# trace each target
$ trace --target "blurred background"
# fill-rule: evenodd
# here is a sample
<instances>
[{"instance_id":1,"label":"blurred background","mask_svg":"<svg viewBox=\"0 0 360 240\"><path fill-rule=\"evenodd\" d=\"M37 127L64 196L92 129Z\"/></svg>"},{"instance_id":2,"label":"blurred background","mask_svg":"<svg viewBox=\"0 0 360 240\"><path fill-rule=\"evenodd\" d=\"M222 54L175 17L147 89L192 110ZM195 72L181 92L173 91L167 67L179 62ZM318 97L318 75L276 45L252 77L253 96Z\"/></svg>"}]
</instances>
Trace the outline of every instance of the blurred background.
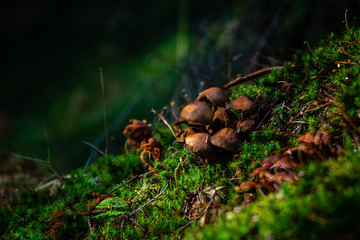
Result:
<instances>
[{"instance_id":1,"label":"blurred background","mask_svg":"<svg viewBox=\"0 0 360 240\"><path fill-rule=\"evenodd\" d=\"M103 150L105 146L104 127L104 109L109 133L109 153L120 154L125 139L122 133L130 118L146 119L151 123L155 119L151 111L152 107L159 112L173 101L179 106L194 98L199 91L212 86L221 86L240 73L245 74L267 66L278 66L290 61L295 51L307 49L303 41L308 41L311 47L316 47L318 39L325 37L332 32L339 34L346 30L345 13L348 27L359 27L360 11L360 2L355 0L295 0L271 1L261 0L223 1L207 0L147 1L143 0L129 1L89 1L83 3L56 1L20 1L8 3L0 8L2 48L1 54L0 107L0 154L3 162L12 153L43 159L47 158L47 144L50 148L51 161L55 169L62 173L84 166L88 160L94 156L94 149L82 142L86 141ZM174 121L169 110L166 116L170 121ZM102 92L101 78L104 88Z\"/></svg>"}]
</instances>

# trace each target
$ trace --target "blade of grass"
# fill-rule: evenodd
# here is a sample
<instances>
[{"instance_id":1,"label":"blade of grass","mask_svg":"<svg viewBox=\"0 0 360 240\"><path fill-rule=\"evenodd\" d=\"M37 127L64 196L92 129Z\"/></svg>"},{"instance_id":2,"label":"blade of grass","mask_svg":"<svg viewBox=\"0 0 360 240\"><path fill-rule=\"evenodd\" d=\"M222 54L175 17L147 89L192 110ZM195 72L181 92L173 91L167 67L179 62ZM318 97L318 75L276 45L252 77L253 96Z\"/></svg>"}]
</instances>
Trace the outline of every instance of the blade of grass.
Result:
<instances>
[{"instance_id":1,"label":"blade of grass","mask_svg":"<svg viewBox=\"0 0 360 240\"><path fill-rule=\"evenodd\" d=\"M104 155L106 156L108 151L109 141L108 131L107 124L106 110L107 106L106 105L106 101L104 85L104 81L103 76L102 67L99 68L100 74L101 88L102 92L103 108L104 122L104 126L105 142L106 146L105 147Z\"/></svg>"}]
</instances>

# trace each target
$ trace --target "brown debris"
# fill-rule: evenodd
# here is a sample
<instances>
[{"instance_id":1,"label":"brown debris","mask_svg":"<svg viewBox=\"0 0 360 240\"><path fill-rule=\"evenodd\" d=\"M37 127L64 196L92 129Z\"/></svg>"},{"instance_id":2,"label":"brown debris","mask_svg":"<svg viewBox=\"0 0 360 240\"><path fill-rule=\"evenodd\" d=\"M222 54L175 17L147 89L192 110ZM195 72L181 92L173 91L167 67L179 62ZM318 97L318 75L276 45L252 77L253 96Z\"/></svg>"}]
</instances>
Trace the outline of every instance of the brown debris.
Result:
<instances>
[{"instance_id":1,"label":"brown debris","mask_svg":"<svg viewBox=\"0 0 360 240\"><path fill-rule=\"evenodd\" d=\"M200 213L202 210L203 200L203 196L202 192L203 188L203 182L196 190L187 194L183 208L183 212L186 217L191 221L196 219L199 217Z\"/></svg>"},{"instance_id":2,"label":"brown debris","mask_svg":"<svg viewBox=\"0 0 360 240\"><path fill-rule=\"evenodd\" d=\"M140 159L145 166L152 172L153 169L152 165L146 161L146 157L151 163L155 161L159 161L162 153L162 147L160 142L155 138L151 137L152 135L149 126L145 123L141 121L134 119L130 125L126 126L124 131L124 135L128 137L127 142L130 146L135 148L139 153L141 150Z\"/></svg>"},{"instance_id":3,"label":"brown debris","mask_svg":"<svg viewBox=\"0 0 360 240\"><path fill-rule=\"evenodd\" d=\"M127 125L123 133L126 137L129 137L130 141L128 141L128 144L131 146L136 147L141 144L141 143L143 140L147 140L151 136L151 132L149 126L145 123L141 121L134 119L132 122L132 124Z\"/></svg>"}]
</instances>

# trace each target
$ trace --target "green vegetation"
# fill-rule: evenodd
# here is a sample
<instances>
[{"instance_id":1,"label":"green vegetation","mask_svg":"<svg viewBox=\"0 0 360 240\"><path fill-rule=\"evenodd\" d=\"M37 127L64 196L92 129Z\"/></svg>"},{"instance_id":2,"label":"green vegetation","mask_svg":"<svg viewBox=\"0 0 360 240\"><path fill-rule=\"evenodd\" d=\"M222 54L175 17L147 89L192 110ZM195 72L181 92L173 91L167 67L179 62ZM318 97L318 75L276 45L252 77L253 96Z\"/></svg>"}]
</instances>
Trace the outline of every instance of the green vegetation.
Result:
<instances>
[{"instance_id":1,"label":"green vegetation","mask_svg":"<svg viewBox=\"0 0 360 240\"><path fill-rule=\"evenodd\" d=\"M231 99L244 94L253 100L257 107L256 121L259 127L244 138L238 153L228 159L224 158L213 164L206 164L196 155L177 143L165 125L156 124L153 135L162 143L164 153L160 161L154 163L154 171L149 172L139 159L141 154L127 147L122 155L99 157L86 170L78 169L67 176L43 183L41 187L13 192L8 199L4 199L0 207L1 236L6 239L118 239L122 237L133 239L147 238L156 239L172 239L183 237L190 239L323 239L340 237L346 234L356 237L359 233L356 229L360 223L356 220L359 213L360 183L358 176L360 169L359 137L360 81L359 29L350 29L341 37L332 35L321 43L319 48L297 53L293 61L280 70L274 70L263 77L231 88ZM236 192L235 187L246 181L253 180L249 175L264 158L298 145L296 138L310 131L328 131L333 138L332 144L340 151L337 158L305 163L295 173L299 180L296 184L283 183L279 192L261 195L254 201L245 206L241 204L250 194Z\"/></svg>"}]
</instances>

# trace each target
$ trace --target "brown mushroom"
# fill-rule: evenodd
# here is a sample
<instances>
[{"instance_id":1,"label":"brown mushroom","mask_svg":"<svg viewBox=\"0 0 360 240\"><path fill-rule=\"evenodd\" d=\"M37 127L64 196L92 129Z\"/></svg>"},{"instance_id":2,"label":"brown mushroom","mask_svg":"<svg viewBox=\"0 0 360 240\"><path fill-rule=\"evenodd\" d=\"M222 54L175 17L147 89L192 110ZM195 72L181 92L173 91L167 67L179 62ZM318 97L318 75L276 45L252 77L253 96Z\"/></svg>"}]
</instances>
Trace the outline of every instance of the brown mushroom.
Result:
<instances>
[{"instance_id":1,"label":"brown mushroom","mask_svg":"<svg viewBox=\"0 0 360 240\"><path fill-rule=\"evenodd\" d=\"M213 117L213 113L209 106L206 104L200 101L194 101L183 108L180 114L180 122L187 122L188 124L195 125L206 125L211 124Z\"/></svg>"},{"instance_id":2,"label":"brown mushroom","mask_svg":"<svg viewBox=\"0 0 360 240\"><path fill-rule=\"evenodd\" d=\"M248 98L244 96L240 96L234 100L226 105L226 108L228 109L232 108L231 109L239 110L243 113L251 113L255 111L255 104Z\"/></svg>"},{"instance_id":3,"label":"brown mushroom","mask_svg":"<svg viewBox=\"0 0 360 240\"><path fill-rule=\"evenodd\" d=\"M226 128L223 128L212 136L211 139L211 143L215 146L225 149L232 152L237 152L240 144L240 141L238 136L235 130L234 129L225 127Z\"/></svg>"},{"instance_id":4,"label":"brown mushroom","mask_svg":"<svg viewBox=\"0 0 360 240\"><path fill-rule=\"evenodd\" d=\"M225 105L228 100L228 99L223 90L217 87L211 87L213 88L209 88L201 92L198 96L196 100L201 101L203 101L211 104L215 108L218 106L225 106Z\"/></svg>"},{"instance_id":5,"label":"brown mushroom","mask_svg":"<svg viewBox=\"0 0 360 240\"><path fill-rule=\"evenodd\" d=\"M214 152L214 148L211 143L211 141L210 143L211 135L207 133L195 133L185 138L185 143L189 150L198 154L201 156L206 158L210 156Z\"/></svg>"},{"instance_id":6,"label":"brown mushroom","mask_svg":"<svg viewBox=\"0 0 360 240\"><path fill-rule=\"evenodd\" d=\"M236 129L238 133L244 133L251 129L255 127L256 122L255 121L250 119L245 119L247 120L239 121L236 123Z\"/></svg>"},{"instance_id":7,"label":"brown mushroom","mask_svg":"<svg viewBox=\"0 0 360 240\"><path fill-rule=\"evenodd\" d=\"M215 111L212 122L212 129L216 132L222 128L227 127L232 125L236 118L236 116L225 108L226 107L220 107Z\"/></svg>"}]
</instances>

